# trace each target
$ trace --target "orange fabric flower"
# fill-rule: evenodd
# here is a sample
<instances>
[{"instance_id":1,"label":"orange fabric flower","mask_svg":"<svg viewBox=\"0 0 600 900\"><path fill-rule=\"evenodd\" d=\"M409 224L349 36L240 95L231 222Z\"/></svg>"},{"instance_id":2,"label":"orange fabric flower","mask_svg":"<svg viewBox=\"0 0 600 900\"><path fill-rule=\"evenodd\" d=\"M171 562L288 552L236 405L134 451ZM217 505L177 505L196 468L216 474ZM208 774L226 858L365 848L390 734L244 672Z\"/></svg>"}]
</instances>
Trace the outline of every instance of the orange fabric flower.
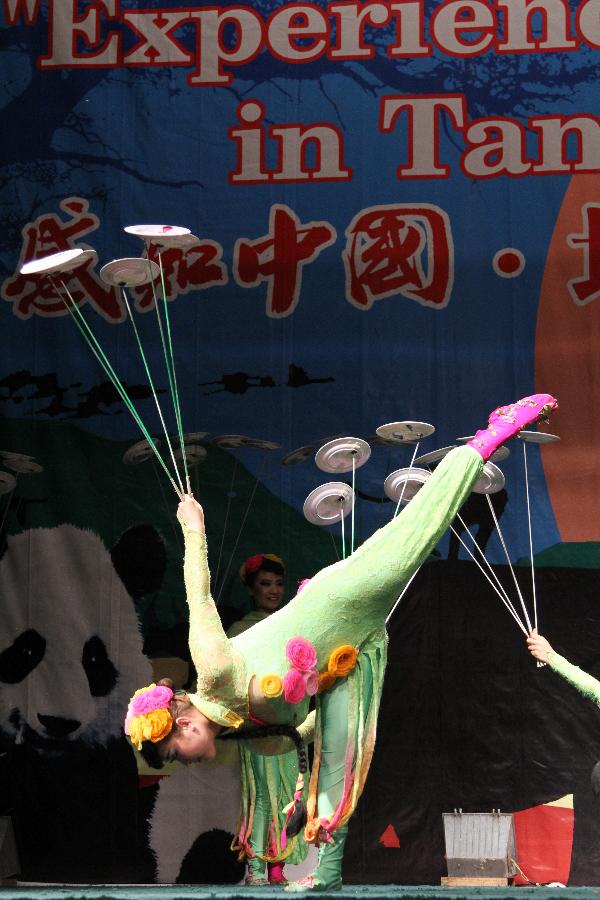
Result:
<instances>
[{"instance_id":1,"label":"orange fabric flower","mask_svg":"<svg viewBox=\"0 0 600 900\"><path fill-rule=\"evenodd\" d=\"M313 818L307 822L304 830L304 834L305 840L309 843L313 843L317 840L320 828L320 823L317 818Z\"/></svg>"},{"instance_id":2,"label":"orange fabric flower","mask_svg":"<svg viewBox=\"0 0 600 900\"><path fill-rule=\"evenodd\" d=\"M158 708L148 713L134 717L129 724L129 735L133 744L140 751L142 742L146 740L156 743L168 736L172 730L173 720L168 710L164 708Z\"/></svg>"},{"instance_id":3,"label":"orange fabric flower","mask_svg":"<svg viewBox=\"0 0 600 900\"><path fill-rule=\"evenodd\" d=\"M264 675L260 678L259 685L260 690L264 696L270 699L274 699L280 696L283 691L283 679L277 674L273 673L269 673Z\"/></svg>"},{"instance_id":4,"label":"orange fabric flower","mask_svg":"<svg viewBox=\"0 0 600 900\"><path fill-rule=\"evenodd\" d=\"M322 693L332 687L337 679L335 676L326 671L319 674L319 682L318 693Z\"/></svg>"},{"instance_id":5,"label":"orange fabric flower","mask_svg":"<svg viewBox=\"0 0 600 900\"><path fill-rule=\"evenodd\" d=\"M346 676L353 670L356 665L358 653L357 649L351 645L341 645L330 654L328 661L328 673L336 677L342 677Z\"/></svg>"}]
</instances>

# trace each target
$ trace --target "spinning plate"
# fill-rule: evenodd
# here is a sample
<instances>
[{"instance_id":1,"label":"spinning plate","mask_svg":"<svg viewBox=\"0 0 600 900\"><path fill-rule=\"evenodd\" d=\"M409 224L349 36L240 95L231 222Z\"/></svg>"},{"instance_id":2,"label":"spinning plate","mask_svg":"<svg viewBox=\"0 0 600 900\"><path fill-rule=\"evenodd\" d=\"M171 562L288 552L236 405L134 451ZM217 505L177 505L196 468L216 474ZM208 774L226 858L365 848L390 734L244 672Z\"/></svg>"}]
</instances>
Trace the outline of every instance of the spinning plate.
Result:
<instances>
[{"instance_id":1,"label":"spinning plate","mask_svg":"<svg viewBox=\"0 0 600 900\"><path fill-rule=\"evenodd\" d=\"M157 278L160 271L157 264L145 258L122 258L111 261L100 269L100 276L104 282L110 285L121 287L134 287L144 285Z\"/></svg>"},{"instance_id":2,"label":"spinning plate","mask_svg":"<svg viewBox=\"0 0 600 900\"><path fill-rule=\"evenodd\" d=\"M510 450L507 446L502 446L492 454L489 461L493 463L497 463L502 461L506 459L510 454ZM457 440L465 443L473 439L474 435L458 437Z\"/></svg>"},{"instance_id":3,"label":"spinning plate","mask_svg":"<svg viewBox=\"0 0 600 900\"><path fill-rule=\"evenodd\" d=\"M280 445L274 442L242 435L222 435L214 438L212 443L218 446L230 449L235 449L243 447L248 447L256 449L269 450L279 449Z\"/></svg>"},{"instance_id":4,"label":"spinning plate","mask_svg":"<svg viewBox=\"0 0 600 900\"><path fill-rule=\"evenodd\" d=\"M42 258L29 261L23 264L20 269L20 273L24 275L38 275L42 274L49 275L61 272L69 272L90 261L97 258L96 252L94 250L74 248L69 250L58 252Z\"/></svg>"},{"instance_id":5,"label":"spinning plate","mask_svg":"<svg viewBox=\"0 0 600 900\"><path fill-rule=\"evenodd\" d=\"M185 456L188 470L189 469L193 468L205 461L207 455L207 451L203 446L196 444L185 444ZM180 447L174 450L175 461L183 463L183 458L181 449Z\"/></svg>"},{"instance_id":6,"label":"spinning plate","mask_svg":"<svg viewBox=\"0 0 600 900\"><path fill-rule=\"evenodd\" d=\"M284 456L281 461L282 465L293 465L307 460L311 456L315 449L314 445L305 445L305 446L297 448Z\"/></svg>"},{"instance_id":7,"label":"spinning plate","mask_svg":"<svg viewBox=\"0 0 600 900\"><path fill-rule=\"evenodd\" d=\"M150 445L147 440L141 440L130 447L126 450L123 456L123 462L128 465L135 465L146 461L154 455ZM156 448L160 447L161 441L157 438L153 438Z\"/></svg>"},{"instance_id":8,"label":"spinning plate","mask_svg":"<svg viewBox=\"0 0 600 900\"><path fill-rule=\"evenodd\" d=\"M316 466L323 471L333 473L344 473L360 467L367 462L371 454L370 444L360 438L348 437L343 437L331 441L322 446L315 455Z\"/></svg>"},{"instance_id":9,"label":"spinning plate","mask_svg":"<svg viewBox=\"0 0 600 900\"><path fill-rule=\"evenodd\" d=\"M489 460L484 466L482 475L473 488L473 492L481 494L492 494L501 490L505 484L505 477L501 470Z\"/></svg>"},{"instance_id":10,"label":"spinning plate","mask_svg":"<svg viewBox=\"0 0 600 900\"><path fill-rule=\"evenodd\" d=\"M354 495L350 486L342 482L329 482L314 489L307 497L303 506L303 512L306 519L313 524L320 525L330 525L340 521L350 513L354 502Z\"/></svg>"},{"instance_id":11,"label":"spinning plate","mask_svg":"<svg viewBox=\"0 0 600 900\"><path fill-rule=\"evenodd\" d=\"M397 469L388 475L384 483L384 492L393 502L398 502L401 496L403 505L407 504L416 494L431 475L432 473L427 470L413 467Z\"/></svg>"},{"instance_id":12,"label":"spinning plate","mask_svg":"<svg viewBox=\"0 0 600 900\"><path fill-rule=\"evenodd\" d=\"M0 495L8 494L14 490L16 486L16 480L13 476L8 473L0 471Z\"/></svg>"},{"instance_id":13,"label":"spinning plate","mask_svg":"<svg viewBox=\"0 0 600 900\"><path fill-rule=\"evenodd\" d=\"M414 460L415 465L429 465L438 462L446 456L451 450L455 448L455 445L452 445L421 455Z\"/></svg>"},{"instance_id":14,"label":"spinning plate","mask_svg":"<svg viewBox=\"0 0 600 900\"><path fill-rule=\"evenodd\" d=\"M548 433L535 431L520 431L517 436L522 440L528 442L540 444L556 442L560 440L560 437L556 435Z\"/></svg>"},{"instance_id":15,"label":"spinning plate","mask_svg":"<svg viewBox=\"0 0 600 900\"><path fill-rule=\"evenodd\" d=\"M128 226L123 229L126 233L134 235L152 243L162 246L174 246L179 247L187 245L179 243L181 240L191 235L190 229L177 226L149 224L150 225L138 225Z\"/></svg>"},{"instance_id":16,"label":"spinning plate","mask_svg":"<svg viewBox=\"0 0 600 900\"><path fill-rule=\"evenodd\" d=\"M197 431L199 432L184 433L183 438L185 444L190 443L194 443L198 442L202 440L208 436L209 432L203 431Z\"/></svg>"},{"instance_id":17,"label":"spinning plate","mask_svg":"<svg viewBox=\"0 0 600 900\"><path fill-rule=\"evenodd\" d=\"M394 443L414 443L423 439L429 436L435 432L435 426L424 422L408 421L402 421L385 424L380 426L376 429L376 433L379 437Z\"/></svg>"},{"instance_id":18,"label":"spinning plate","mask_svg":"<svg viewBox=\"0 0 600 900\"><path fill-rule=\"evenodd\" d=\"M0 456L5 467L18 474L37 474L43 471L43 467L35 461L34 457L24 454L7 451L0 451Z\"/></svg>"}]
</instances>

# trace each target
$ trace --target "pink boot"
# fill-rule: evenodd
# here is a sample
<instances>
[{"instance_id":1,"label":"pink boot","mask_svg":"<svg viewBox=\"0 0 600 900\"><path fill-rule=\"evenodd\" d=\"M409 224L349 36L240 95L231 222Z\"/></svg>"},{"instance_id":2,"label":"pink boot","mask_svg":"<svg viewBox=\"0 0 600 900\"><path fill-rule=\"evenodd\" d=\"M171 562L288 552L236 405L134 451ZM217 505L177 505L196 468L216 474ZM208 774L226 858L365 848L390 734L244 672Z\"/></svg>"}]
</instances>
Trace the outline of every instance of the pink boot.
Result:
<instances>
[{"instance_id":1,"label":"pink boot","mask_svg":"<svg viewBox=\"0 0 600 900\"><path fill-rule=\"evenodd\" d=\"M532 424L545 417L558 406L556 399L548 394L536 394L524 398L509 406L500 407L490 414L488 428L477 432L468 445L472 447L486 460L507 440L515 435L528 425Z\"/></svg>"}]
</instances>

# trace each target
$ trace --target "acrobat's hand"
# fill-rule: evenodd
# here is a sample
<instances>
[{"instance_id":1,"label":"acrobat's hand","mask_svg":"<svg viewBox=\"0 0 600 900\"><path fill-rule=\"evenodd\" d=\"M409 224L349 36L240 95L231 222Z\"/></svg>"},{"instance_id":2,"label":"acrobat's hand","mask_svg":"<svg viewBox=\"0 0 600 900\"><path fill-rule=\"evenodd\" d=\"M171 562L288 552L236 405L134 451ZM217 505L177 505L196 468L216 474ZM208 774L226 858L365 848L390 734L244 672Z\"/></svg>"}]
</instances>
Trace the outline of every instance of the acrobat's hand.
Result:
<instances>
[{"instance_id":1,"label":"acrobat's hand","mask_svg":"<svg viewBox=\"0 0 600 900\"><path fill-rule=\"evenodd\" d=\"M184 494L184 498L179 504L177 512L177 517L180 522L186 525L189 529L203 533L205 530L203 509L197 501L189 494Z\"/></svg>"},{"instance_id":2,"label":"acrobat's hand","mask_svg":"<svg viewBox=\"0 0 600 900\"><path fill-rule=\"evenodd\" d=\"M527 639L527 646L534 658L543 663L548 663L548 654L554 650L547 639L537 633L536 629L533 629L530 635Z\"/></svg>"}]
</instances>

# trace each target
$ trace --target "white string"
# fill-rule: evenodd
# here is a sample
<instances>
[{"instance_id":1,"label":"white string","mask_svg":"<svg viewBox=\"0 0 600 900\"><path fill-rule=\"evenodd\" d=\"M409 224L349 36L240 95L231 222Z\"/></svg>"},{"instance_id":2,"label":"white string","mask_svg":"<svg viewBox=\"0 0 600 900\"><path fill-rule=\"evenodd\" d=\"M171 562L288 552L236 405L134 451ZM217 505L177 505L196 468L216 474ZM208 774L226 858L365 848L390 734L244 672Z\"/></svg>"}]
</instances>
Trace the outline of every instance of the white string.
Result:
<instances>
[{"instance_id":1,"label":"white string","mask_svg":"<svg viewBox=\"0 0 600 900\"><path fill-rule=\"evenodd\" d=\"M499 596L501 600L515 620L518 626L527 637L528 632L514 609L513 605L510 601L506 601L503 595L476 558L453 526L451 526L451 531L457 538L466 551L471 557L489 583ZM473 540L473 536L467 528L467 531ZM489 562L486 558L486 562L489 566Z\"/></svg>"},{"instance_id":2,"label":"white string","mask_svg":"<svg viewBox=\"0 0 600 900\"><path fill-rule=\"evenodd\" d=\"M352 503L351 516L351 547L350 554L354 553L355 533L355 503ZM355 454L353 451L352 456L352 496L355 497L355 479L356 473L355 458Z\"/></svg>"},{"instance_id":3,"label":"white string","mask_svg":"<svg viewBox=\"0 0 600 900\"><path fill-rule=\"evenodd\" d=\"M517 591L528 629L528 633L531 633L532 628L528 613L509 555L507 547L497 518L491 502L490 495L486 493L486 498L500 539L504 550L505 554Z\"/></svg>"},{"instance_id":4,"label":"white string","mask_svg":"<svg viewBox=\"0 0 600 900\"><path fill-rule=\"evenodd\" d=\"M530 501L528 472L527 457L527 446L526 441L523 441L523 451L527 508L529 539L529 544L531 567L534 620L534 626L537 632L538 626L536 587L535 573L533 551L531 514Z\"/></svg>"},{"instance_id":5,"label":"white string","mask_svg":"<svg viewBox=\"0 0 600 900\"><path fill-rule=\"evenodd\" d=\"M457 514L457 518L460 522L464 530L469 536L473 543L473 547L477 550L486 566L490 575L494 578L495 585L491 580L471 551L455 529L451 526L452 531L466 551L476 564L481 570L513 617L525 634L527 634L525 626L522 622L514 605L510 599L506 590L500 581L490 562L486 557L484 552L477 542L474 536L460 515L461 514Z\"/></svg>"},{"instance_id":6,"label":"white string","mask_svg":"<svg viewBox=\"0 0 600 900\"><path fill-rule=\"evenodd\" d=\"M122 296L131 324L133 328L141 357L148 376L149 384L164 432L174 468L175 473L182 495L185 491L183 485L166 425L153 382L146 356L142 346L138 331L130 306L125 289L121 287ZM188 493L190 492L188 482Z\"/></svg>"},{"instance_id":7,"label":"white string","mask_svg":"<svg viewBox=\"0 0 600 900\"><path fill-rule=\"evenodd\" d=\"M396 609L409 588L416 576L420 570L421 566L419 566L414 572L407 583L403 589L396 602L389 613L385 621L386 626L392 617Z\"/></svg>"},{"instance_id":8,"label":"white string","mask_svg":"<svg viewBox=\"0 0 600 900\"><path fill-rule=\"evenodd\" d=\"M341 520L342 542L342 558L345 559L346 557L345 533L344 514L344 502L342 497L341 500L340 512Z\"/></svg>"},{"instance_id":9,"label":"white string","mask_svg":"<svg viewBox=\"0 0 600 900\"><path fill-rule=\"evenodd\" d=\"M218 586L223 549L228 525L229 517L233 495L233 489L238 463L237 456L234 456L234 463L232 471L231 481L229 489L223 530L221 540L215 577L215 586ZM220 595L220 590L218 596Z\"/></svg>"},{"instance_id":10,"label":"white string","mask_svg":"<svg viewBox=\"0 0 600 900\"><path fill-rule=\"evenodd\" d=\"M394 518L397 516L403 499L407 483L410 477L410 473L414 463L418 451L419 445L418 441L415 446L408 473L406 479L403 484L401 493L394 513Z\"/></svg>"}]
</instances>

